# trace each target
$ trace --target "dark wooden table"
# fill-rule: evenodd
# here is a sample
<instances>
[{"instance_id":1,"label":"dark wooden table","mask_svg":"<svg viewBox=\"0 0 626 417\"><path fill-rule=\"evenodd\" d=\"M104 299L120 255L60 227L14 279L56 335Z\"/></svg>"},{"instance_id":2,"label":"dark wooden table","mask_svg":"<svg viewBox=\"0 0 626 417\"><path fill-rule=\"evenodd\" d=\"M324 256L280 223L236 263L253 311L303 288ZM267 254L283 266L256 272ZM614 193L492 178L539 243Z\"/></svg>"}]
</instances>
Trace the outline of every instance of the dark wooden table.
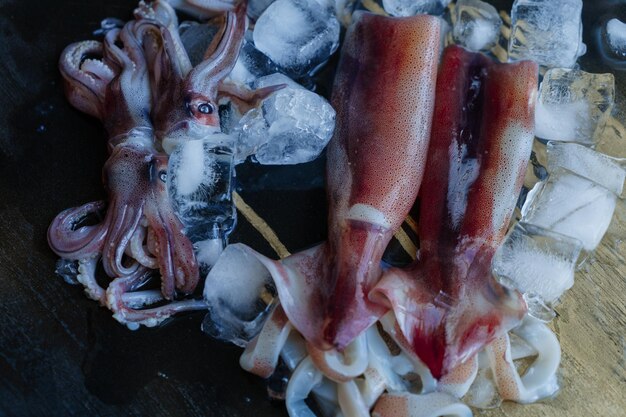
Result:
<instances>
[{"instance_id":1,"label":"dark wooden table","mask_svg":"<svg viewBox=\"0 0 626 417\"><path fill-rule=\"evenodd\" d=\"M65 100L56 63L63 48L71 42L89 39L103 17L130 18L136 0L42 1L0 0L0 416L131 416L286 416L282 405L268 402L264 382L242 371L237 364L240 349L212 340L200 331L203 313L186 314L155 329L128 330L112 319L110 313L85 297L80 287L68 285L53 273L56 257L48 248L45 237L48 224L61 209L104 198L100 175L106 156L105 135L98 122L73 110ZM624 386L625 349L624 274L623 252L605 242L588 274L579 276L575 289L568 294L555 324L564 347L563 392L555 402L524 407L510 403L488 415L577 416L601 415L616 416L626 409ZM273 228L289 250L294 251L325 238L325 204L322 176L324 159L304 166L264 168L250 165L238 167L239 191L244 198ZM275 256L271 248L242 216L231 241L245 241L269 256ZM604 8L618 8L616 1L597 1L585 3L586 25L591 25ZM593 72L606 72L591 49L582 62ZM623 107L626 76L618 75L618 99Z\"/></svg>"}]
</instances>

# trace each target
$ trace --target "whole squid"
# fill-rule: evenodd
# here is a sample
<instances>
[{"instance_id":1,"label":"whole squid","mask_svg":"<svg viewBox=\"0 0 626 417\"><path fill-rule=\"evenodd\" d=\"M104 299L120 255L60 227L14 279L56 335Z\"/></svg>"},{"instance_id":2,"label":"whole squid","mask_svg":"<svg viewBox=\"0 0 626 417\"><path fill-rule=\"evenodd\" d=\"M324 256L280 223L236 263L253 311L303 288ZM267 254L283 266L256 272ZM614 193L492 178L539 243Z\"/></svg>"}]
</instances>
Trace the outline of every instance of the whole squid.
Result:
<instances>
[{"instance_id":1,"label":"whole squid","mask_svg":"<svg viewBox=\"0 0 626 417\"><path fill-rule=\"evenodd\" d=\"M241 5L233 12L228 12L223 32L213 43L205 61L195 68L191 68L179 38L176 17L172 8L166 2L158 1L149 6L142 2L136 12L137 19L107 33L103 42L87 41L69 45L62 54L59 66L65 82L66 96L76 108L101 120L108 134L108 147L110 154L103 171L103 180L108 196L108 203L96 202L62 212L53 221L48 232L49 245L60 257L81 262L78 279L85 285L88 295L109 307L120 321L153 325L177 311L207 307L200 301L179 302L152 309L136 309L163 299L172 300L179 294L192 294L200 277L192 244L184 232L184 227L173 208L167 189L168 156L163 152L166 134L191 124L220 130L216 111L206 115L202 104L210 105L209 109L216 109L215 87L229 72L237 57L245 24L245 5ZM138 288L148 279L153 269L158 269L161 276L161 291L128 292ZM95 263L101 258L105 273L114 280L105 291L95 281ZM104 219L95 225L85 223L86 219L100 216L107 207ZM164 54L164 44L171 53ZM176 78L174 74L190 75Z\"/></svg>"},{"instance_id":2,"label":"whole squid","mask_svg":"<svg viewBox=\"0 0 626 417\"><path fill-rule=\"evenodd\" d=\"M469 52L457 46L450 46L444 52L438 77L433 126L425 177L420 194L420 247L417 260L407 269L390 268L371 295L372 299L394 310L398 327L411 349L429 368L433 376L438 379L464 363L468 363L480 349L518 324L526 312L526 305L520 294L497 283L491 274L491 261L507 230L520 190L534 135L534 108L537 80L537 66L533 63L497 64L484 55Z\"/></svg>"},{"instance_id":3,"label":"whole squid","mask_svg":"<svg viewBox=\"0 0 626 417\"><path fill-rule=\"evenodd\" d=\"M401 224L414 202L424 173L434 99L434 89L440 42L440 24L437 18L424 15L405 18L392 18L357 12L346 35L334 84L331 102L337 113L336 129L327 151L327 194L329 203L328 240L324 243L279 261L274 261L256 254L273 276L282 307L293 326L308 340L310 351L335 349L342 350L374 323L388 308L369 301L368 294L378 281L382 273L380 262L384 251L393 234Z\"/></svg>"}]
</instances>

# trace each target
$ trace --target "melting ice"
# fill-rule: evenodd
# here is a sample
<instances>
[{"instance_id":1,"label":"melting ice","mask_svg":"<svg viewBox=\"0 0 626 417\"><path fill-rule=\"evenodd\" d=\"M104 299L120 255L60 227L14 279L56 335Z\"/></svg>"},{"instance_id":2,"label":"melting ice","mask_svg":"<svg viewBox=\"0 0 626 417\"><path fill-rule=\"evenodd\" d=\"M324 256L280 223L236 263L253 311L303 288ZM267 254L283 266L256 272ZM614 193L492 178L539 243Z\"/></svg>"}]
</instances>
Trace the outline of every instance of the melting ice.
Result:
<instances>
[{"instance_id":1,"label":"melting ice","mask_svg":"<svg viewBox=\"0 0 626 417\"><path fill-rule=\"evenodd\" d=\"M254 43L257 49L267 55L271 60L279 65L290 75L296 77L305 75L326 61L339 45L340 24L334 14L332 3L324 0L277 0L268 7L259 18L256 23L253 34Z\"/></svg>"},{"instance_id":2,"label":"melting ice","mask_svg":"<svg viewBox=\"0 0 626 417\"><path fill-rule=\"evenodd\" d=\"M495 46L500 33L500 28L502 21L495 7L489 4L479 0L459 0L456 4L455 10L456 18L453 30L453 36L456 43L460 44L473 51L488 50Z\"/></svg>"}]
</instances>

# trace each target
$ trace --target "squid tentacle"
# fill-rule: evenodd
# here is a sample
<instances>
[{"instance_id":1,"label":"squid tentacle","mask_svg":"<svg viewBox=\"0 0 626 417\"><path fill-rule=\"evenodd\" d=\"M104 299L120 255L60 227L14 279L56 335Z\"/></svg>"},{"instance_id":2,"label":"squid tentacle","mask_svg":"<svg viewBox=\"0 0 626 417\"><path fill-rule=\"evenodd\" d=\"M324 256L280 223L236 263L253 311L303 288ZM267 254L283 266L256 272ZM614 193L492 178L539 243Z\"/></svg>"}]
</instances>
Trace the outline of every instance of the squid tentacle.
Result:
<instances>
[{"instance_id":1,"label":"squid tentacle","mask_svg":"<svg viewBox=\"0 0 626 417\"><path fill-rule=\"evenodd\" d=\"M104 107L104 102L106 87L117 74L117 68L104 58L104 49L101 42L93 41L82 41L67 46L62 53L59 62L59 69L64 79L64 83L66 96L73 106L83 112L102 120L105 116Z\"/></svg>"},{"instance_id":2,"label":"squid tentacle","mask_svg":"<svg viewBox=\"0 0 626 417\"><path fill-rule=\"evenodd\" d=\"M85 204L82 206L70 209L66 209L56 216L48 229L48 241L49 245L54 252L61 257L66 259L77 260L94 257L101 253L108 230L109 222L106 217L104 221L96 225L81 225L79 224L90 216L97 216L105 209L106 205L102 200Z\"/></svg>"}]
</instances>

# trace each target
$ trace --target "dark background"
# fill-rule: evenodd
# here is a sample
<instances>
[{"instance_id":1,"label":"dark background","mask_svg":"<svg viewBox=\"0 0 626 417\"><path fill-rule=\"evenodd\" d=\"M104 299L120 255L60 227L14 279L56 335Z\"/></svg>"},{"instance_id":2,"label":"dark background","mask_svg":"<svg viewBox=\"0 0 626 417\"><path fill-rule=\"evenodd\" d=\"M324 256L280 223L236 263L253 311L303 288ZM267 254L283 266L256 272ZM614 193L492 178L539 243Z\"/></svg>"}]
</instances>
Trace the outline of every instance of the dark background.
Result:
<instances>
[{"instance_id":1,"label":"dark background","mask_svg":"<svg viewBox=\"0 0 626 417\"><path fill-rule=\"evenodd\" d=\"M56 257L48 248L45 237L48 224L60 210L105 197L99 175L106 157L105 134L98 122L72 109L64 98L56 63L63 48L71 42L93 38L92 34L104 17L130 18L136 0L44 1L0 0L0 416L102 415L207 416L286 416L282 405L268 402L264 382L238 368L240 349L214 341L199 330L204 313L186 314L155 328L130 331L111 318L111 313L85 297L80 286L70 286L54 274ZM294 251L325 238L325 201L323 187L323 159L303 166L266 168L250 165L238 167L238 188L246 201L273 227L289 250ZM587 71L609 71L594 48L593 27L609 9L626 18L624 1L585 1L585 39L590 51L581 61ZM269 256L276 256L253 228L241 216L231 241L244 241ZM510 3L497 1L497 6L510 11Z\"/></svg>"}]
</instances>

